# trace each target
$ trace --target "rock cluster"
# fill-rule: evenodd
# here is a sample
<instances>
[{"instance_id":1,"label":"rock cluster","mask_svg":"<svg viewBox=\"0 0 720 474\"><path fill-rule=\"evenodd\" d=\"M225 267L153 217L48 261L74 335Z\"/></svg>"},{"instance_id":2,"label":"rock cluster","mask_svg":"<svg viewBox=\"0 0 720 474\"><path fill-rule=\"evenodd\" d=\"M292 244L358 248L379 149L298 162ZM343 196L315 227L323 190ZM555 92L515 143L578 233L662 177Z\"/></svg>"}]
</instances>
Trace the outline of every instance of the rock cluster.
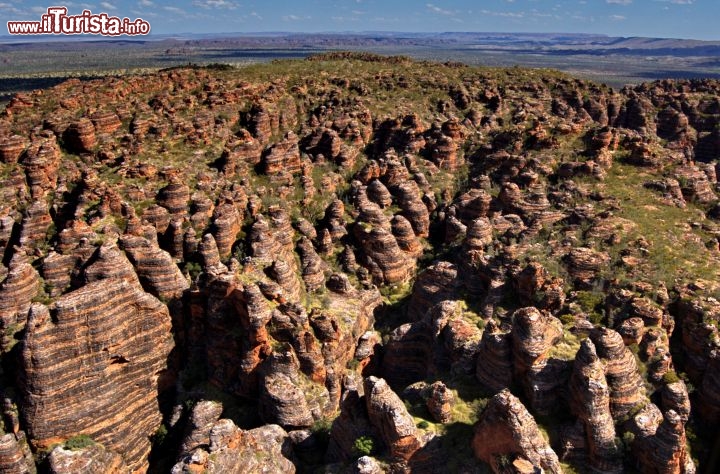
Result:
<instances>
[{"instance_id":1,"label":"rock cluster","mask_svg":"<svg viewBox=\"0 0 720 474\"><path fill-rule=\"evenodd\" d=\"M339 461L360 472L440 472L489 466L497 472L560 472L556 451L574 468L616 473L635 465L646 472L693 472L686 444L702 449L687 430L720 421L720 369L716 269L720 266L718 186L720 83L712 80L659 81L618 90L561 75L515 69L493 71L355 53L331 53L302 64L262 66L237 74L214 67L173 68L146 75L67 81L48 90L16 95L0 114L0 362L2 367L0 471L33 473L38 452L50 451L42 468L54 472L141 472L174 463L173 472L310 472ZM491 396L471 436L467 408ZM538 416L553 443L551 448L533 417Z\"/></svg>"}]
</instances>

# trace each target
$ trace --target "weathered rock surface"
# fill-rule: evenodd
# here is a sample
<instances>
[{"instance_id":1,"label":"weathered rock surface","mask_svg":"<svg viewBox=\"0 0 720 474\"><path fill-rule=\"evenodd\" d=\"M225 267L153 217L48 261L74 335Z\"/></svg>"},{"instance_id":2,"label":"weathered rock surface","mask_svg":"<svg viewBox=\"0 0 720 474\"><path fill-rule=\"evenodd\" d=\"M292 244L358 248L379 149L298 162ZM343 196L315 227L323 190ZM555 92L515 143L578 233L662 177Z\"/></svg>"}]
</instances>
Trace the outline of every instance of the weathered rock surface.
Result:
<instances>
[{"instance_id":1,"label":"weathered rock surface","mask_svg":"<svg viewBox=\"0 0 720 474\"><path fill-rule=\"evenodd\" d=\"M264 172L269 175L273 175L282 172L296 173L300 172L300 153L297 136L292 132L288 132L284 138L284 140L277 143L265 151L263 158Z\"/></svg>"},{"instance_id":2,"label":"weathered rock surface","mask_svg":"<svg viewBox=\"0 0 720 474\"><path fill-rule=\"evenodd\" d=\"M37 471L26 440L23 433L19 433L20 437L14 433L5 433L0 438L0 472L10 474L35 474Z\"/></svg>"},{"instance_id":3,"label":"weathered rock surface","mask_svg":"<svg viewBox=\"0 0 720 474\"><path fill-rule=\"evenodd\" d=\"M561 366L558 362L549 359L549 353L551 349L562 337L562 323L551 315L544 315L533 307L518 309L514 314L515 321L512 331L512 339L514 374L523 385L531 406L540 413L547 413L553 409L557 395L556 390L566 382Z\"/></svg>"},{"instance_id":4,"label":"weathered rock surface","mask_svg":"<svg viewBox=\"0 0 720 474\"><path fill-rule=\"evenodd\" d=\"M512 382L513 369L512 356L512 341L510 332L503 332L492 319L487 323L480 342L477 356L476 377L480 383L490 391L494 393L509 387Z\"/></svg>"},{"instance_id":5,"label":"weathered rock surface","mask_svg":"<svg viewBox=\"0 0 720 474\"><path fill-rule=\"evenodd\" d=\"M260 412L263 419L266 423L273 423L292 428L308 427L312 424L313 418L302 389L287 375L283 373L272 373L265 376L261 384L260 403Z\"/></svg>"},{"instance_id":6,"label":"weathered rock surface","mask_svg":"<svg viewBox=\"0 0 720 474\"><path fill-rule=\"evenodd\" d=\"M129 283L118 280L104 280L87 285L58 299L51 311L41 304L31 308L22 350L22 376L20 382L23 392L21 412L35 446L46 446L53 442L84 434L121 455L130 469L139 469L146 466L150 446L149 437L159 426L161 419L156 397L163 383L160 379L167 370L167 360L173 345L167 308L158 300Z\"/></svg>"},{"instance_id":7,"label":"weathered rock surface","mask_svg":"<svg viewBox=\"0 0 720 474\"><path fill-rule=\"evenodd\" d=\"M439 262L424 270L418 277L414 285L412 295L408 307L408 315L411 320L418 320L422 318L429 308L442 301L454 299L459 284L457 270L456 266L448 262Z\"/></svg>"},{"instance_id":8,"label":"weathered rock surface","mask_svg":"<svg viewBox=\"0 0 720 474\"><path fill-rule=\"evenodd\" d=\"M198 448L183 457L171 470L172 474L203 472L214 473L242 472L252 474L256 474L273 472L292 473L296 471L292 461L293 457L289 436L282 428L276 425L266 425L262 427L246 431L239 428L229 419L221 419L212 425L205 448Z\"/></svg>"},{"instance_id":9,"label":"weathered rock surface","mask_svg":"<svg viewBox=\"0 0 720 474\"><path fill-rule=\"evenodd\" d=\"M454 396L452 393L444 383L438 381L432 384L429 388L429 392L427 402L428 409L432 417L439 423L446 423L451 420L452 412L452 406L454 403Z\"/></svg>"},{"instance_id":10,"label":"weathered rock surface","mask_svg":"<svg viewBox=\"0 0 720 474\"><path fill-rule=\"evenodd\" d=\"M650 436L641 437L635 441L635 455L645 472L681 473L686 472L695 472L693 461L689 456L686 447L686 435L684 425L680 416L672 409L664 413L663 420Z\"/></svg>"},{"instance_id":11,"label":"weathered rock surface","mask_svg":"<svg viewBox=\"0 0 720 474\"><path fill-rule=\"evenodd\" d=\"M514 462L516 456L521 457L547 472L558 473L562 472L558 457L543 437L534 419L520 401L507 390L503 390L490 399L487 406L481 414L479 421L475 424L472 445L475 456L490 465L494 472L504 472L501 458L508 457Z\"/></svg>"},{"instance_id":12,"label":"weathered rock surface","mask_svg":"<svg viewBox=\"0 0 720 474\"><path fill-rule=\"evenodd\" d=\"M158 297L167 299L179 297L185 289L189 286L187 281L180 270L166 251L162 250L154 243L142 237L125 235L121 238L120 245L133 265L141 283L146 290Z\"/></svg>"},{"instance_id":13,"label":"weathered rock surface","mask_svg":"<svg viewBox=\"0 0 720 474\"><path fill-rule=\"evenodd\" d=\"M571 404L572 410L584 424L589 462L592 467L601 472L622 472L622 467L619 449L615 439L616 434L613 420L610 409L610 390L605 377L604 368L601 361L597 355L594 345L590 339L584 339L575 359L573 372L570 380Z\"/></svg>"},{"instance_id":14,"label":"weathered rock surface","mask_svg":"<svg viewBox=\"0 0 720 474\"><path fill-rule=\"evenodd\" d=\"M422 447L422 442L413 419L407 411L400 398L392 390L383 379L379 379L375 377L368 377L364 383L368 417L372 426L376 429L383 442L388 448L391 457L407 460L411 458L416 451Z\"/></svg>"},{"instance_id":15,"label":"weathered rock surface","mask_svg":"<svg viewBox=\"0 0 720 474\"><path fill-rule=\"evenodd\" d=\"M0 161L4 163L16 163L29 144L25 138L19 135L14 135L0 141Z\"/></svg>"},{"instance_id":16,"label":"weathered rock surface","mask_svg":"<svg viewBox=\"0 0 720 474\"><path fill-rule=\"evenodd\" d=\"M97 143L95 132L95 128L91 120L83 118L78 121L71 124L66 130L63 138L69 150L78 153L87 153L92 151Z\"/></svg>"},{"instance_id":17,"label":"weathered rock surface","mask_svg":"<svg viewBox=\"0 0 720 474\"><path fill-rule=\"evenodd\" d=\"M210 433L214 425L221 417L223 410L222 404L218 402L203 400L198 403L192 408L192 412L180 447L180 451L183 455L188 454L198 447L209 447Z\"/></svg>"},{"instance_id":18,"label":"weathered rock surface","mask_svg":"<svg viewBox=\"0 0 720 474\"><path fill-rule=\"evenodd\" d=\"M2 345L2 350L7 351L14 342L14 335L25 327L27 316L32 300L36 295L40 287L40 279L38 274L29 262L27 256L22 252L16 252L11 261L7 276L0 285L0 328L3 332Z\"/></svg>"},{"instance_id":19,"label":"weathered rock surface","mask_svg":"<svg viewBox=\"0 0 720 474\"><path fill-rule=\"evenodd\" d=\"M127 472L128 468L123 459L118 453L106 450L102 445L95 443L90 446L80 449L69 449L59 446L52 450L48 458L50 472L54 474L109 474L114 473Z\"/></svg>"},{"instance_id":20,"label":"weathered rock surface","mask_svg":"<svg viewBox=\"0 0 720 474\"><path fill-rule=\"evenodd\" d=\"M618 419L628 414L633 408L646 402L644 386L637 365L636 359L630 351L624 344L621 336L615 331L605 328L601 328L591 331L590 337L596 348L596 353L603 361L605 369L605 374L610 391L610 408L614 419Z\"/></svg>"}]
</instances>

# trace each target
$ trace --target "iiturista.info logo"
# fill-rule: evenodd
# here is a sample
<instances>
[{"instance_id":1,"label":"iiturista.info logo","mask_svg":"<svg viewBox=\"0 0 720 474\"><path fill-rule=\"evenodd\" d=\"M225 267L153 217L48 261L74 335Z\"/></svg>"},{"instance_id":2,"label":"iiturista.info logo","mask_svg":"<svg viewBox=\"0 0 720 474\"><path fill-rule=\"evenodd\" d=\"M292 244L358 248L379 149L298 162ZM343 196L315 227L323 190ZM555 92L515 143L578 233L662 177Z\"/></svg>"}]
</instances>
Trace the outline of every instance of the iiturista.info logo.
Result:
<instances>
[{"instance_id":1,"label":"iiturista.info logo","mask_svg":"<svg viewBox=\"0 0 720 474\"><path fill-rule=\"evenodd\" d=\"M141 18L133 19L110 16L106 13L93 14L90 10L84 10L78 15L68 15L68 9L63 6L53 6L47 8L47 12L41 16L40 21L7 21L8 34L15 35L36 35L40 34L61 35L75 35L82 34L112 36L120 36L125 35L132 36L149 34L151 28L149 23Z\"/></svg>"}]
</instances>

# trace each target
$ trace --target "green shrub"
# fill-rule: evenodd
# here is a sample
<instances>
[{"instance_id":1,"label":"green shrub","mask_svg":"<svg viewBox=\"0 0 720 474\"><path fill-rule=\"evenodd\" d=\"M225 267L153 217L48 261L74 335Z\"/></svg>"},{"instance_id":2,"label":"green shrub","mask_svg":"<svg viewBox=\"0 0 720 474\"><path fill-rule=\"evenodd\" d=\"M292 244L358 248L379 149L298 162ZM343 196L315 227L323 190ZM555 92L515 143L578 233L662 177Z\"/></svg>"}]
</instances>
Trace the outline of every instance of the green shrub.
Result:
<instances>
[{"instance_id":1,"label":"green shrub","mask_svg":"<svg viewBox=\"0 0 720 474\"><path fill-rule=\"evenodd\" d=\"M334 417L328 416L315 421L311 426L310 429L313 434L319 445L323 447L327 447L330 439L330 432L334 421Z\"/></svg>"},{"instance_id":2,"label":"green shrub","mask_svg":"<svg viewBox=\"0 0 720 474\"><path fill-rule=\"evenodd\" d=\"M187 272L194 282L202 271L202 267L199 263L195 262L186 262L185 267L186 272Z\"/></svg>"},{"instance_id":3,"label":"green shrub","mask_svg":"<svg viewBox=\"0 0 720 474\"><path fill-rule=\"evenodd\" d=\"M362 436L357 438L353 444L353 454L359 457L370 455L372 454L375 448L375 444L373 439L369 436Z\"/></svg>"},{"instance_id":4,"label":"green shrub","mask_svg":"<svg viewBox=\"0 0 720 474\"><path fill-rule=\"evenodd\" d=\"M422 429L426 429L429 427L429 423L427 421L423 420L422 419L417 425L418 428Z\"/></svg>"},{"instance_id":5,"label":"green shrub","mask_svg":"<svg viewBox=\"0 0 720 474\"><path fill-rule=\"evenodd\" d=\"M680 379L677 374L674 370L670 370L664 374L663 377L663 382L666 384L670 384L678 382Z\"/></svg>"},{"instance_id":6,"label":"green shrub","mask_svg":"<svg viewBox=\"0 0 720 474\"><path fill-rule=\"evenodd\" d=\"M168 432L167 428L165 424L161 424L160 426L152 436L152 441L153 445L157 446L161 446L164 442L167 436Z\"/></svg>"},{"instance_id":7,"label":"green shrub","mask_svg":"<svg viewBox=\"0 0 720 474\"><path fill-rule=\"evenodd\" d=\"M626 432L622 434L622 442L624 447L627 452L629 452L632 450L632 446L634 442L635 437L633 433L629 431Z\"/></svg>"},{"instance_id":8,"label":"green shrub","mask_svg":"<svg viewBox=\"0 0 720 474\"><path fill-rule=\"evenodd\" d=\"M563 324L567 325L568 324L574 323L575 319L573 315L571 314L563 314L559 318Z\"/></svg>"},{"instance_id":9,"label":"green shrub","mask_svg":"<svg viewBox=\"0 0 720 474\"><path fill-rule=\"evenodd\" d=\"M75 450L80 450L86 448L95 444L91 437L85 434L81 434L72 437L67 440L64 445L66 449Z\"/></svg>"}]
</instances>

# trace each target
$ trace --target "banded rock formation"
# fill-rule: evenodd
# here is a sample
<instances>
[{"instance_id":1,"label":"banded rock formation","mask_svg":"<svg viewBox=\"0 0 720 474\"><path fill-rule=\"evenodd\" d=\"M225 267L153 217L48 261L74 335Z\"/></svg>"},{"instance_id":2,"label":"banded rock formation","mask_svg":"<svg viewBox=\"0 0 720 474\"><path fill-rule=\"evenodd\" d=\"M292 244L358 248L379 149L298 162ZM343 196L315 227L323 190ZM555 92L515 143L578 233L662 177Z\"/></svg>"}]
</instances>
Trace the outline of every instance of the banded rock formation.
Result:
<instances>
[{"instance_id":1,"label":"banded rock formation","mask_svg":"<svg viewBox=\"0 0 720 474\"><path fill-rule=\"evenodd\" d=\"M51 311L38 303L31 308L26 335L23 341L21 386L23 390L21 413L35 446L43 446L84 433L122 456L129 468L139 469L147 465L147 455L150 450L149 436L159 427L161 417L156 398L173 344L167 308L158 300L129 283L119 280L105 280L89 284L58 299Z\"/></svg>"},{"instance_id":2,"label":"banded rock formation","mask_svg":"<svg viewBox=\"0 0 720 474\"><path fill-rule=\"evenodd\" d=\"M494 472L503 472L502 456L511 456L511 462L517 459L524 459L548 472L555 473L563 472L556 454L542 436L534 419L520 401L507 390L503 390L491 398L475 426L472 446L475 456L490 465Z\"/></svg>"}]
</instances>

